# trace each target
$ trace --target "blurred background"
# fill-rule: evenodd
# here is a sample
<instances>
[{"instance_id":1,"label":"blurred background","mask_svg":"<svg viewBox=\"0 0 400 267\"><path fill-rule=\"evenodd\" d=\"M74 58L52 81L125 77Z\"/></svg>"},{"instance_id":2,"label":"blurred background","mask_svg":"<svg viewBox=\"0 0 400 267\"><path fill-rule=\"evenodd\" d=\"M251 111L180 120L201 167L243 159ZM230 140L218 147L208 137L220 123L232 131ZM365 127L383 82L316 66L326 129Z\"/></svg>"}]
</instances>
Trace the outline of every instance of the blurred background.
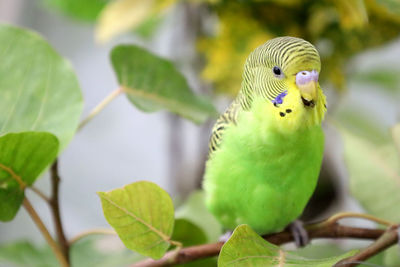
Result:
<instances>
[{"instance_id":1,"label":"blurred background","mask_svg":"<svg viewBox=\"0 0 400 267\"><path fill-rule=\"evenodd\" d=\"M316 45L322 60L321 84L328 99L329 116L324 126L326 134L326 151L319 186L303 217L308 220L324 217L338 210L362 211L366 208L350 196L349 173L345 165L342 135L333 124L368 141L372 148L385 146L392 141L390 128L400 120L400 2L393 0L316 1L306 0L225 1L221 0L120 0L116 1L98 0L0 0L0 21L24 27L39 32L63 56L71 62L79 79L85 101L84 116L118 86L109 58L109 52L116 44L127 43L140 44L159 55L173 60L185 76L195 92L211 97L219 112L224 110L240 88L242 68L247 55L255 48L271 38L286 35L301 37ZM168 191L178 204L193 191L200 188L204 165L207 155L209 134L214 118L203 125L197 125L165 112L146 114L134 108L124 96L120 96L75 136L60 158L62 215L67 235L72 236L84 230L95 227L107 227L96 192L109 190L139 180L152 180ZM42 243L42 237L22 208L13 223L0 223L0 244L19 239L30 239ZM51 221L46 205L33 195L32 199L47 222ZM48 193L49 185L48 177L42 177L36 185ZM394 169L400 190L398 160ZM400 220L400 212L394 215Z\"/></svg>"}]
</instances>

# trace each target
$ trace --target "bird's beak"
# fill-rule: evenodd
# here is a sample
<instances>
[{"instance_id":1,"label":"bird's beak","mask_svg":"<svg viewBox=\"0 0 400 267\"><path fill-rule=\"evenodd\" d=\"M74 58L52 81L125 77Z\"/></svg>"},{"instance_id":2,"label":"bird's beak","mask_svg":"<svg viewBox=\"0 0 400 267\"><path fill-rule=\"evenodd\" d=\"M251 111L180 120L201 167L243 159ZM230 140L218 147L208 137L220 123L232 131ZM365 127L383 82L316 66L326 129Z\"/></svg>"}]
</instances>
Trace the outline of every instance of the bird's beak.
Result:
<instances>
[{"instance_id":1,"label":"bird's beak","mask_svg":"<svg viewBox=\"0 0 400 267\"><path fill-rule=\"evenodd\" d=\"M296 74L296 84L301 94L304 105L307 106L314 107L318 97L318 80L319 74L317 71L313 70L311 71L302 71Z\"/></svg>"}]
</instances>

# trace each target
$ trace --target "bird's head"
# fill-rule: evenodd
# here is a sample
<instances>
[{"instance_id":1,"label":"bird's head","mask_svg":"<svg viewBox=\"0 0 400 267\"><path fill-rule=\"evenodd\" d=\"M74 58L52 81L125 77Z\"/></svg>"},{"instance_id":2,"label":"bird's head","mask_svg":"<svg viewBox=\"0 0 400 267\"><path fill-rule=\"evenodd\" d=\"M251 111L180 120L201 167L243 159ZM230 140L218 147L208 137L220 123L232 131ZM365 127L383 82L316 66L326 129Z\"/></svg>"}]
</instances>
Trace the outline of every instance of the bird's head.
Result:
<instances>
[{"instance_id":1,"label":"bird's head","mask_svg":"<svg viewBox=\"0 0 400 267\"><path fill-rule=\"evenodd\" d=\"M276 106L282 104L285 100L289 100L288 94L292 95L291 100L302 105L302 109L307 110L311 113L322 114L325 112L325 99L320 88L318 80L321 67L320 57L315 47L311 44L303 39L292 37L280 37L268 41L254 50L249 56L244 67L243 81L241 90L242 100L242 105L250 107L252 100L260 96L265 99L269 99ZM297 100L292 98L297 96Z\"/></svg>"}]
</instances>

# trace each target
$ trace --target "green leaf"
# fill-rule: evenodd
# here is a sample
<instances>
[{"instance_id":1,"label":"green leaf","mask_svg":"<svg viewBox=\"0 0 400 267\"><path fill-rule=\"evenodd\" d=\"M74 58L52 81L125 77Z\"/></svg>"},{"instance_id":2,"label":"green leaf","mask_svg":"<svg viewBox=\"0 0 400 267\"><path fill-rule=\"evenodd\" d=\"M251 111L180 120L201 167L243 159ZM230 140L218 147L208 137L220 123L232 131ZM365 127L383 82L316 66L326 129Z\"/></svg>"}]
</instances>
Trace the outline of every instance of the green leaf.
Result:
<instances>
[{"instance_id":1,"label":"green leaf","mask_svg":"<svg viewBox=\"0 0 400 267\"><path fill-rule=\"evenodd\" d=\"M70 252L71 266L76 267L104 267L129 266L133 263L143 259L143 256L134 253L124 247L116 237L112 236L102 237L94 236L90 236L72 245ZM8 264L12 264L12 266L31 267L49 267L60 266L52 251L48 245L38 246L26 241L19 241L14 243L1 245L0 248L0 266L3 266L2 263Z\"/></svg>"},{"instance_id":2,"label":"green leaf","mask_svg":"<svg viewBox=\"0 0 400 267\"><path fill-rule=\"evenodd\" d=\"M6 263L13 264L13 266L19 266L23 267L27 266L34 267L49 267L58 266L59 264L53 253L49 246L38 247L27 241L20 241L15 243L9 244L5 244L0 246L0 263Z\"/></svg>"},{"instance_id":3,"label":"green leaf","mask_svg":"<svg viewBox=\"0 0 400 267\"><path fill-rule=\"evenodd\" d=\"M186 201L185 204L178 208L176 212L176 218L183 218L188 220L192 222L201 228L205 233L208 239L208 242L216 242L222 234L222 226L208 210L205 205L205 197L203 191L197 191L192 193Z\"/></svg>"},{"instance_id":4,"label":"green leaf","mask_svg":"<svg viewBox=\"0 0 400 267\"><path fill-rule=\"evenodd\" d=\"M48 165L54 160L57 155L58 149L58 141L56 137L50 133L40 132L25 132L21 133L11 133L0 137L0 221L8 221L13 219L22 203L24 196L24 191L25 187L32 185L37 178Z\"/></svg>"},{"instance_id":5,"label":"green leaf","mask_svg":"<svg viewBox=\"0 0 400 267\"><path fill-rule=\"evenodd\" d=\"M394 246L389 248L383 252L383 262L384 266L389 267L396 267L400 266L400 250L398 244L396 247L396 245Z\"/></svg>"},{"instance_id":6,"label":"green leaf","mask_svg":"<svg viewBox=\"0 0 400 267\"><path fill-rule=\"evenodd\" d=\"M154 14L156 15L149 16L140 24L134 29L134 33L146 39L152 37L157 29L158 29L166 17L161 14Z\"/></svg>"},{"instance_id":7,"label":"green leaf","mask_svg":"<svg viewBox=\"0 0 400 267\"><path fill-rule=\"evenodd\" d=\"M315 244L314 243L310 244L303 248L300 248L292 252L295 254L307 258L311 257L321 259L319 258L324 258L331 257L342 254L346 252L345 248L343 248L342 244L336 242L336 240L331 240L331 243L325 244L319 242ZM384 255L392 249L388 249L372 257L365 261L365 266L375 266L396 267L400 266L400 264L396 265L392 265L384 264ZM376 265L369 265L366 263L374 264ZM352 250L354 248L350 245ZM360 249L359 247L355 249ZM362 266L364 265L359 265Z\"/></svg>"},{"instance_id":8,"label":"green leaf","mask_svg":"<svg viewBox=\"0 0 400 267\"><path fill-rule=\"evenodd\" d=\"M372 114L366 110L365 110L360 107L352 106L353 107L343 108L343 107L334 114L334 118L343 126L350 130L356 134L373 142L377 144L384 144L391 138L387 130L381 121Z\"/></svg>"},{"instance_id":9,"label":"green leaf","mask_svg":"<svg viewBox=\"0 0 400 267\"><path fill-rule=\"evenodd\" d=\"M27 30L8 25L0 24L0 126L0 135L11 132L33 131L50 132L58 137L60 144L60 151L66 146L73 136L78 125L83 103L82 97L76 76L69 63L65 60L44 40L37 34Z\"/></svg>"},{"instance_id":10,"label":"green leaf","mask_svg":"<svg viewBox=\"0 0 400 267\"><path fill-rule=\"evenodd\" d=\"M213 267L217 267L217 257L211 257L213 258L208 258L202 259L187 263L179 265L179 267Z\"/></svg>"},{"instance_id":11,"label":"green leaf","mask_svg":"<svg viewBox=\"0 0 400 267\"><path fill-rule=\"evenodd\" d=\"M388 220L396 222L400 221L400 206L397 204L400 203L400 159L393 143L389 143L377 145L364 138L362 138L343 129L341 130L344 141L345 149L345 159L348 170L350 183L350 189L352 194L370 214Z\"/></svg>"},{"instance_id":12,"label":"green leaf","mask_svg":"<svg viewBox=\"0 0 400 267\"><path fill-rule=\"evenodd\" d=\"M171 240L178 241L182 243L183 247L186 247L203 244L207 243L207 237L203 230L189 220L185 219L176 219L175 222L174 230ZM215 257L209 258L198 260L180 265L180 266L185 267L201 267L205 266L210 267L217 266L217 262Z\"/></svg>"},{"instance_id":13,"label":"green leaf","mask_svg":"<svg viewBox=\"0 0 400 267\"><path fill-rule=\"evenodd\" d=\"M99 17L95 32L95 37L98 42L105 42L120 34L136 28L139 26L150 17L161 16L166 12L171 5L175 4L176 0L168 0L158 1L150 0L146 1L138 0L116 0L110 2L102 11Z\"/></svg>"},{"instance_id":14,"label":"green leaf","mask_svg":"<svg viewBox=\"0 0 400 267\"><path fill-rule=\"evenodd\" d=\"M94 236L90 236L74 244L71 248L71 266L76 267L106 267L125 266L129 266L133 263L144 259L144 257L125 248L118 238L115 236L106 236L102 237Z\"/></svg>"},{"instance_id":15,"label":"green leaf","mask_svg":"<svg viewBox=\"0 0 400 267\"><path fill-rule=\"evenodd\" d=\"M71 17L81 20L90 22L95 21L97 17L100 12L109 1L110 0L83 0L85 1L79 0L43 0L44 4L45 4L51 8L54 8Z\"/></svg>"},{"instance_id":16,"label":"green leaf","mask_svg":"<svg viewBox=\"0 0 400 267\"><path fill-rule=\"evenodd\" d=\"M399 1L395 0L377 0L377 3L382 6L390 13L394 14L398 16L400 16L400 5Z\"/></svg>"},{"instance_id":17,"label":"green leaf","mask_svg":"<svg viewBox=\"0 0 400 267\"><path fill-rule=\"evenodd\" d=\"M193 223L187 219L179 218L175 220L174 232L171 239L178 241L182 243L183 247L193 246L194 245L204 244L208 242L208 239L205 233L200 227ZM183 264L182 267L201 267L205 266L210 267L217 266L217 261L216 257L212 257L214 258L209 258L198 260L191 262ZM197 215L200 217L202 216L201 213Z\"/></svg>"},{"instance_id":18,"label":"green leaf","mask_svg":"<svg viewBox=\"0 0 400 267\"><path fill-rule=\"evenodd\" d=\"M121 188L106 192L99 192L105 217L110 225L114 228L126 247L143 255L157 259L162 257L170 245L170 238L172 234L174 223L174 210L172 201L169 195L161 188L152 182L142 181L130 184Z\"/></svg>"},{"instance_id":19,"label":"green leaf","mask_svg":"<svg viewBox=\"0 0 400 267\"><path fill-rule=\"evenodd\" d=\"M396 88L399 89L400 77L400 70L389 69L375 68L375 69L359 73L355 73L350 76L354 81L363 83L376 85L381 87L381 88L386 89L390 92L397 92Z\"/></svg>"},{"instance_id":20,"label":"green leaf","mask_svg":"<svg viewBox=\"0 0 400 267\"><path fill-rule=\"evenodd\" d=\"M161 109L165 109L198 123L204 122L209 117L218 114L210 101L193 93L184 77L175 67L171 62L155 55L142 48L132 45L122 45L114 48L111 54L111 60L120 85L124 88L129 100L138 108L146 112L153 112Z\"/></svg>"},{"instance_id":21,"label":"green leaf","mask_svg":"<svg viewBox=\"0 0 400 267\"><path fill-rule=\"evenodd\" d=\"M173 234L171 239L182 243L183 247L191 246L201 244L203 244L207 242L207 237L202 229L190 221L185 219L176 219L175 222Z\"/></svg>"},{"instance_id":22,"label":"green leaf","mask_svg":"<svg viewBox=\"0 0 400 267\"><path fill-rule=\"evenodd\" d=\"M292 253L287 252L272 244L266 241L258 235L247 225L239 225L234 231L230 239L223 246L219 256L218 263L218 267L233 266L237 267L244 266L284 266L289 265L295 267L330 267L341 260L355 254L357 251L351 251L345 254L338 256L322 259L306 259Z\"/></svg>"},{"instance_id":23,"label":"green leaf","mask_svg":"<svg viewBox=\"0 0 400 267\"><path fill-rule=\"evenodd\" d=\"M336 9L339 14L340 18L340 24L343 29L348 29L361 28L368 23L368 16L366 8L363 0L354 0L350 1L344 0L338 0L334 2Z\"/></svg>"},{"instance_id":24,"label":"green leaf","mask_svg":"<svg viewBox=\"0 0 400 267\"><path fill-rule=\"evenodd\" d=\"M119 34L123 33L137 26L145 20L145 19L152 14L153 1L127 0L116 0L111 2L104 8L99 17L95 32L95 37L97 41L103 43L108 41Z\"/></svg>"},{"instance_id":25,"label":"green leaf","mask_svg":"<svg viewBox=\"0 0 400 267\"><path fill-rule=\"evenodd\" d=\"M398 153L400 153L400 123L397 123L396 125L392 127L391 131L392 133L392 137L397 149Z\"/></svg>"},{"instance_id":26,"label":"green leaf","mask_svg":"<svg viewBox=\"0 0 400 267\"><path fill-rule=\"evenodd\" d=\"M315 244L311 243L311 244L293 251L293 253L302 257L307 258L311 257L314 258L319 258L317 259L332 257L346 252L341 246L336 243L323 244L317 243L319 244Z\"/></svg>"}]
</instances>

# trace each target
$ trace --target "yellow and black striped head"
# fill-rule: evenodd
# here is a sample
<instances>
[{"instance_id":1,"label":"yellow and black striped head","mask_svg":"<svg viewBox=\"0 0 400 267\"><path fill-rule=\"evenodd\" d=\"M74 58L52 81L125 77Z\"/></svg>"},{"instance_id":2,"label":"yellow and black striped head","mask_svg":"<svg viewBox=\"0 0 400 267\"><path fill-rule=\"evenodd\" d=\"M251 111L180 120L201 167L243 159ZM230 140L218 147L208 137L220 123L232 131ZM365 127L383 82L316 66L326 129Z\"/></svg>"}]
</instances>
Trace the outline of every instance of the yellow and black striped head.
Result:
<instances>
[{"instance_id":1,"label":"yellow and black striped head","mask_svg":"<svg viewBox=\"0 0 400 267\"><path fill-rule=\"evenodd\" d=\"M244 68L243 81L241 92L242 98L242 105L249 106L254 98L260 96L278 104L282 101L281 97L285 95L290 88L298 89L305 106L312 108L317 102L319 86L318 82L318 78L321 67L320 58L318 52L314 46L308 42L302 39L293 37L280 37L268 41L254 50L250 55L247 60Z\"/></svg>"}]
</instances>

